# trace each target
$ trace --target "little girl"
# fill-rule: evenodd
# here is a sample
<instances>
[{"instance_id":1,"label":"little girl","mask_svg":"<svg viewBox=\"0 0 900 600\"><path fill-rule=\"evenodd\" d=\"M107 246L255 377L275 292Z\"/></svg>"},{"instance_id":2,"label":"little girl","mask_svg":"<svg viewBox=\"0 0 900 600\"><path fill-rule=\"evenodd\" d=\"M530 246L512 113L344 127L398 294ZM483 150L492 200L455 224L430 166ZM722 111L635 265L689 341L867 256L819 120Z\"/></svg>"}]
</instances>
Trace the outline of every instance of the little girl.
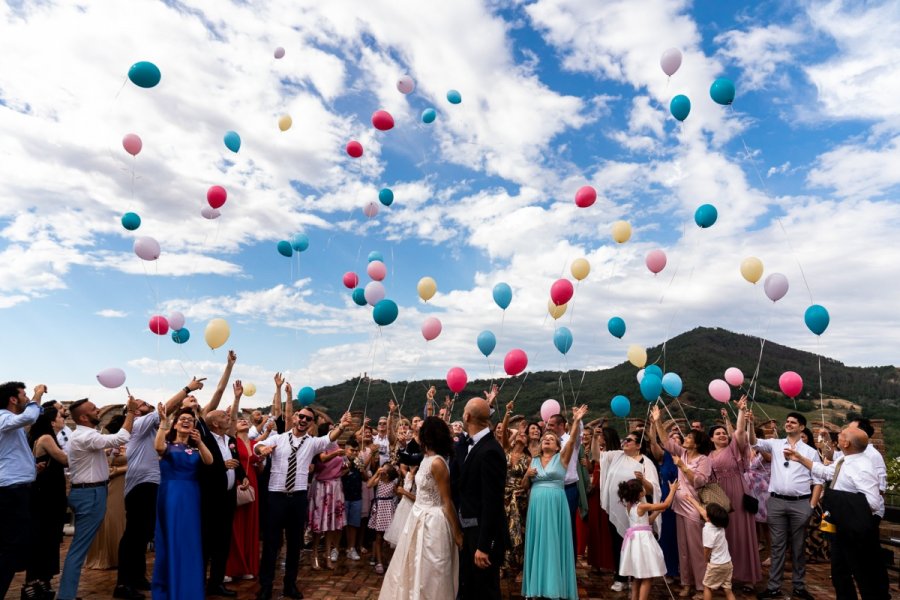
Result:
<instances>
[{"instance_id":1,"label":"little girl","mask_svg":"<svg viewBox=\"0 0 900 600\"><path fill-rule=\"evenodd\" d=\"M669 494L662 503L649 503L640 501L645 495L643 484L636 478L618 484L618 498L627 507L630 526L623 541L619 570L619 575L633 577L631 600L648 600L653 577L666 576L666 567L663 552L653 533L652 524L660 513L668 509L672 502L678 486L678 481L670 483Z\"/></svg>"},{"instance_id":2,"label":"little girl","mask_svg":"<svg viewBox=\"0 0 900 600\"><path fill-rule=\"evenodd\" d=\"M407 471L404 484L395 488L396 495L400 498L400 502L396 506L392 521L390 525L384 534L384 540L390 544L392 548L396 547L398 543L416 498L414 489L415 485L415 475L418 467L409 467Z\"/></svg>"},{"instance_id":3,"label":"little girl","mask_svg":"<svg viewBox=\"0 0 900 600\"><path fill-rule=\"evenodd\" d=\"M370 510L369 527L377 533L373 546L373 550L376 563L375 572L380 575L385 573L382 561L382 541L384 533L389 527L393 518L394 510L395 489L399 479L397 471L391 463L384 463L367 482L367 487L375 489L375 496L372 501L372 505Z\"/></svg>"}]
</instances>

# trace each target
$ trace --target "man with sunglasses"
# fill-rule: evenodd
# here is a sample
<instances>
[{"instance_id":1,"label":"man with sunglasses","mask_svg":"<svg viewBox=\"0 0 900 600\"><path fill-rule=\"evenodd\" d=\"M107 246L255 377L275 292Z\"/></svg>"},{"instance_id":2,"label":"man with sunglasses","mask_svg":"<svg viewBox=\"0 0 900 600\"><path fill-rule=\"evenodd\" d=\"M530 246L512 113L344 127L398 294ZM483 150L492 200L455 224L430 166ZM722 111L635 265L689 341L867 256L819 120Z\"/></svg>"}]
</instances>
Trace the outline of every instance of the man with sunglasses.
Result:
<instances>
[{"instance_id":1,"label":"man with sunglasses","mask_svg":"<svg viewBox=\"0 0 900 600\"><path fill-rule=\"evenodd\" d=\"M805 545L808 522L822 492L822 478L790 460L789 456L799 455L814 463L821 463L817 450L802 442L802 432L807 422L805 416L791 411L786 418L784 427L786 438L757 440L751 427L750 432L750 443L758 450L770 453L772 457L769 490L770 496L767 503L768 522L771 534L771 563L767 588L757 598L782 598L781 589L787 544L790 540L792 555L793 598L812 600L813 596L807 591L805 583Z\"/></svg>"}]
</instances>

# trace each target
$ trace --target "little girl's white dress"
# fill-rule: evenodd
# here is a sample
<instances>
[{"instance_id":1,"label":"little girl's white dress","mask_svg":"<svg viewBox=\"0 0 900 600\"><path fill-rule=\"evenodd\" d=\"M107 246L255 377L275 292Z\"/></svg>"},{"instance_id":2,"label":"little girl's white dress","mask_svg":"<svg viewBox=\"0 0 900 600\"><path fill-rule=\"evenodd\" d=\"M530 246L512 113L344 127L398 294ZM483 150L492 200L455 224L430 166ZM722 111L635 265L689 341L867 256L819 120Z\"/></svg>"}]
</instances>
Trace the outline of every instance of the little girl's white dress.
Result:
<instances>
[{"instance_id":1,"label":"little girl's white dress","mask_svg":"<svg viewBox=\"0 0 900 600\"><path fill-rule=\"evenodd\" d=\"M636 503L628 510L629 526L622 545L619 574L623 576L630 576L641 579L664 576L667 571L662 550L654 535L649 519L650 513L646 513L642 516L638 516Z\"/></svg>"}]
</instances>

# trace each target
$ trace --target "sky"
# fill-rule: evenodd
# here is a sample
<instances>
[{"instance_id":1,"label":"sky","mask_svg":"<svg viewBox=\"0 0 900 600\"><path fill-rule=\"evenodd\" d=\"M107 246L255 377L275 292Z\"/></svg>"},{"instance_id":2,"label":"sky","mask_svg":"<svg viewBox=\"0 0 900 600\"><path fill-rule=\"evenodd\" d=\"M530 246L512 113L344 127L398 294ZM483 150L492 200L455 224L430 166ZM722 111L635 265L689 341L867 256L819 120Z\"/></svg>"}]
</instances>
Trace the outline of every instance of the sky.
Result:
<instances>
[{"instance_id":1,"label":"sky","mask_svg":"<svg viewBox=\"0 0 900 600\"><path fill-rule=\"evenodd\" d=\"M89 396L100 404L123 401L124 389L103 389L95 376L110 367L123 369L131 392L150 401L166 399L194 376L218 379L228 348L239 354L234 375L259 390L243 406L269 404L274 371L284 371L295 389L331 385L366 374L387 380L428 379L440 386L451 366L464 368L470 379L503 375L503 356L513 348L527 352L529 370L606 368L623 362L630 344L650 347L698 326L721 327L832 357L851 365L897 364L900 152L900 4L893 2L689 2L681 0L464 0L426 4L411 1L115 2L5 2L0 9L0 307L4 331L3 378L49 385L51 397L66 400ZM341 282L345 272L355 272L365 286L369 253L384 256L386 295L400 307L396 322L380 328ZM739 274L741 261L752 256L790 281L789 293L775 304ZM191 338L183 345L149 331L149 319L183 312ZM555 322L547 312L550 286L561 277L578 284L565 314ZM815 302L829 309L831 326L818 338L804 326L804 310ZM158 86L141 89L126 74L139 61L153 62L162 74ZM213 351L203 340L207 322L225 318L231 333L226 345ZM713 103L708 88L719 76L733 80L737 95L731 107ZM225 187L228 199L214 221L201 216L208 187ZM140 235L157 239L162 253L156 261L142 261L132 249ZM276 246L301 232L309 237L309 248L286 259ZM670 47L681 51L684 61L671 78L661 71L660 56ZM693 222L696 208L709 202L719 211L717 223L703 230ZM691 98L691 114L680 124L667 108L677 93ZM575 342L565 356L552 345L555 327L568 326ZM491 290L499 281L510 284L514 299L505 311L494 303ZM386 187L395 200L370 219L362 210ZM647 253L657 248L667 254L667 267L656 276L644 266ZM498 347L486 358L474 342L483 329L495 333ZM426 316L440 319L443 332L428 342L419 331ZM595 205L576 207L575 192L587 184L598 190ZM425 275L437 281L437 295L424 303L416 284ZM370 122L376 109L390 112L396 126L380 132ZM569 268L577 257L590 261L589 277L576 283ZM621 245L611 238L612 224L628 221L633 236ZM131 157L121 143L129 132L142 138L142 151ZM628 328L622 340L608 334L607 320L623 318ZM222 143L226 131L237 131L243 143L236 154ZM140 229L127 231L120 222L126 211L141 215ZM351 139L362 143L364 156L352 159L344 149ZM398 92L397 81L406 74L416 82L412 94ZM430 125L420 118L428 107L438 115ZM462 103L447 102L450 89L460 92ZM279 130L281 116L291 115L292 127Z\"/></svg>"}]
</instances>

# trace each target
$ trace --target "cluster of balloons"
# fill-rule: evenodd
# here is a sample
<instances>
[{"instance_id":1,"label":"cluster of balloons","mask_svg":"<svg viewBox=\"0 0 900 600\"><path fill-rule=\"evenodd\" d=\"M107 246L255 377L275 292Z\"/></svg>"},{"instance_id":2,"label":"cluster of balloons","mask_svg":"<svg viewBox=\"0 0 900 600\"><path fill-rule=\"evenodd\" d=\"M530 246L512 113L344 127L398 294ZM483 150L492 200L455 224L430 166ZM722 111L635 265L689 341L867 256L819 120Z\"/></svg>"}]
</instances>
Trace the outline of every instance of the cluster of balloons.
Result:
<instances>
[{"instance_id":1,"label":"cluster of balloons","mask_svg":"<svg viewBox=\"0 0 900 600\"><path fill-rule=\"evenodd\" d=\"M171 329L172 333L171 336L173 341L178 344L182 344L188 341L190 337L190 333L188 329L184 327L185 323L185 318L182 313L177 311L170 314L168 318L161 315L155 315L150 318L148 326L151 331L159 336L166 335Z\"/></svg>"},{"instance_id":2,"label":"cluster of balloons","mask_svg":"<svg viewBox=\"0 0 900 600\"><path fill-rule=\"evenodd\" d=\"M679 375L673 372L664 373L659 366L654 364L640 370L637 375L637 379L639 384L641 393L646 401L652 402L658 399L664 390L669 396L676 397L681 394L683 387L683 382Z\"/></svg>"},{"instance_id":3,"label":"cluster of balloons","mask_svg":"<svg viewBox=\"0 0 900 600\"><path fill-rule=\"evenodd\" d=\"M305 251L309 246L309 239L307 234L303 233L297 233L290 241L284 240L278 242L276 247L279 254L290 259L295 251L299 253Z\"/></svg>"},{"instance_id":4,"label":"cluster of balloons","mask_svg":"<svg viewBox=\"0 0 900 600\"><path fill-rule=\"evenodd\" d=\"M825 306L814 304L807 308L804 314L804 321L808 329L813 333L818 336L825 332L830 322L830 316ZM775 272L766 277L763 288L766 295L773 303L783 298L789 290L789 281L784 274ZM755 257L748 257L741 262L740 271L743 278L754 285L761 279L764 271L762 260Z\"/></svg>"},{"instance_id":5,"label":"cluster of balloons","mask_svg":"<svg viewBox=\"0 0 900 600\"><path fill-rule=\"evenodd\" d=\"M343 276L343 285L352 291L351 296L355 304L359 306L369 305L373 307L373 319L378 325L385 326L394 322L399 315L399 308L395 302L385 298L386 290L382 282L388 273L383 260L383 256L380 252L372 251L368 257L368 263L366 271L371 280L365 287L359 287L360 279L354 271L346 272ZM441 332L439 327L434 337ZM429 332L434 332L433 327ZM425 334L423 325L423 335Z\"/></svg>"},{"instance_id":6,"label":"cluster of balloons","mask_svg":"<svg viewBox=\"0 0 900 600\"><path fill-rule=\"evenodd\" d=\"M729 367L724 374L724 379L715 379L710 382L708 386L708 391L711 397L715 400L722 403L728 403L731 398L731 387L740 388L744 382L744 375L742 371L736 367Z\"/></svg>"},{"instance_id":7,"label":"cluster of balloons","mask_svg":"<svg viewBox=\"0 0 900 600\"><path fill-rule=\"evenodd\" d=\"M717 78L710 87L710 96L715 103L722 105L729 105L733 102L736 92L733 82L726 78ZM663 72L669 77L675 74L682 64L682 52L676 48L669 48L661 55L660 65ZM684 95L680 94L673 97L670 103L670 111L673 117L679 121L684 121L690 113L691 105L689 98Z\"/></svg>"}]
</instances>

